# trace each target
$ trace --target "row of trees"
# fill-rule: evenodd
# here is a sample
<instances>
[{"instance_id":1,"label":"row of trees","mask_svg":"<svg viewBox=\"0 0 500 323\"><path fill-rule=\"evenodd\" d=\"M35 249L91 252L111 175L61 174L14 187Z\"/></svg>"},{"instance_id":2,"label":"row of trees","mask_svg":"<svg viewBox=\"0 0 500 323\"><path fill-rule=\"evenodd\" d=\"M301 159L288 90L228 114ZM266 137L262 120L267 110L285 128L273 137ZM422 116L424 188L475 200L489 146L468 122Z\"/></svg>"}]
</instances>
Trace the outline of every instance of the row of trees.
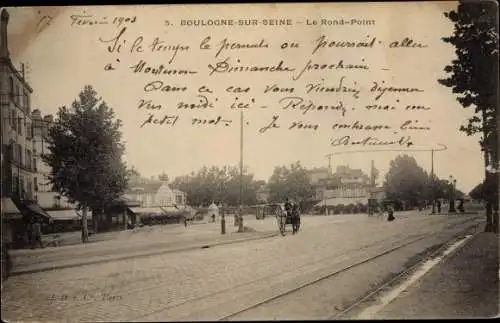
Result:
<instances>
[{"instance_id":1,"label":"row of trees","mask_svg":"<svg viewBox=\"0 0 500 323\"><path fill-rule=\"evenodd\" d=\"M437 176L427 173L417 162L413 157L406 155L400 155L390 162L390 168L385 178L384 187L388 198L396 200L405 201L410 206L417 206L424 201L430 201L443 198L449 199L452 193L455 198L463 197L464 193L452 187L453 184L450 181L437 178Z\"/></svg>"},{"instance_id":2,"label":"row of trees","mask_svg":"<svg viewBox=\"0 0 500 323\"><path fill-rule=\"evenodd\" d=\"M209 168L205 167L188 175L175 178L171 186L187 193L188 199L188 203L192 205L207 205L214 201L217 203L222 202L231 206L237 206L240 202L240 175L238 167L234 166L226 166L220 167L214 166ZM309 180L307 170L298 161L288 167L284 166L275 167L274 171L268 182L269 197L270 202L283 202L286 197L299 201L310 200L314 195L314 190ZM247 205L258 203L257 192L260 187L266 184L265 181L254 180L254 175L245 170L243 174L242 197L242 203Z\"/></svg>"},{"instance_id":3,"label":"row of trees","mask_svg":"<svg viewBox=\"0 0 500 323\"><path fill-rule=\"evenodd\" d=\"M221 167L215 166L209 167L204 167L199 170L188 175L175 178L171 186L187 193L188 204L197 206L200 205L208 205L213 202L218 203L222 203L233 206L238 205L240 200L240 172L238 166L225 166ZM253 174L250 174L245 170L242 177L242 186L243 190L242 201L243 204L255 204L257 201L256 196L256 192L263 183L255 180Z\"/></svg>"}]
</instances>

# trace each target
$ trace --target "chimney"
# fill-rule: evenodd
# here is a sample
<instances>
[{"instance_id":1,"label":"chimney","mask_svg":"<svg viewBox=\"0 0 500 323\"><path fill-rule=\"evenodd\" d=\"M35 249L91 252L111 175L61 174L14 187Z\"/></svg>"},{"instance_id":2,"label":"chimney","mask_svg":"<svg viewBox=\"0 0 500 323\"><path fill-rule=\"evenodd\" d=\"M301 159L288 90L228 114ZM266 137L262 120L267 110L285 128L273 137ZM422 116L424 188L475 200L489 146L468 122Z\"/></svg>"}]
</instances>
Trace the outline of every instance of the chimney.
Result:
<instances>
[{"instance_id":1,"label":"chimney","mask_svg":"<svg viewBox=\"0 0 500 323\"><path fill-rule=\"evenodd\" d=\"M0 58L9 58L10 54L9 53L7 39L7 27L9 19L9 15L6 9L3 9L1 13L1 17L0 36Z\"/></svg>"}]
</instances>

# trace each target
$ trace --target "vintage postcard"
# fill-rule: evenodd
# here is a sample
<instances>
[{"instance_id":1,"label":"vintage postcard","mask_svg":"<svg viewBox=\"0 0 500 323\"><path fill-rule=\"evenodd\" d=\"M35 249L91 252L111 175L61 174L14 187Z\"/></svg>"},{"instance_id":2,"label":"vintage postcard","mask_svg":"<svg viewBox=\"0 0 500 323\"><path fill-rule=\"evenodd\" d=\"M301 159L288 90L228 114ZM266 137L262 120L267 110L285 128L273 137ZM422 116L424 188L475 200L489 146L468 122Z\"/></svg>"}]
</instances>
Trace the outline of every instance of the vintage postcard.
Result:
<instances>
[{"instance_id":1,"label":"vintage postcard","mask_svg":"<svg viewBox=\"0 0 500 323\"><path fill-rule=\"evenodd\" d=\"M9 322L262 320L436 318L495 317L499 308L498 229L498 7L495 1L476 1L145 5L30 7L1 8L0 43L1 136L2 320Z\"/></svg>"}]
</instances>

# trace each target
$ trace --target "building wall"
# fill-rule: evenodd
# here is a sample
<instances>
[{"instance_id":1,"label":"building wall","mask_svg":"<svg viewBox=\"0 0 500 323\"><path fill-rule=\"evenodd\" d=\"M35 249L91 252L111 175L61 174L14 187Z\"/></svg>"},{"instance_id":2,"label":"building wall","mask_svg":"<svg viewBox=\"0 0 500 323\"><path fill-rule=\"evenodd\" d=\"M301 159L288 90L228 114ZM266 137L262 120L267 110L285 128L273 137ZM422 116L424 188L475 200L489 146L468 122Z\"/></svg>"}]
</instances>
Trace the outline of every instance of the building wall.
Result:
<instances>
[{"instance_id":1,"label":"building wall","mask_svg":"<svg viewBox=\"0 0 500 323\"><path fill-rule=\"evenodd\" d=\"M21 72L17 71L12 64L9 57L0 56L0 67L1 75L0 79L1 97L1 112L2 144L4 152L2 159L2 169L4 170L3 191L3 195L18 196L22 198L33 198L34 189L32 171L33 173L32 156L32 128L30 98L32 90L26 82ZM2 16L2 29L6 28L6 24ZM7 46L6 39L2 39L2 46ZM5 52L2 48L1 52Z\"/></svg>"},{"instance_id":2,"label":"building wall","mask_svg":"<svg viewBox=\"0 0 500 323\"><path fill-rule=\"evenodd\" d=\"M320 180L328 178L330 174L329 173L328 169L315 169L310 171L309 172L309 178L312 185L313 185L317 184Z\"/></svg>"},{"instance_id":3,"label":"building wall","mask_svg":"<svg viewBox=\"0 0 500 323\"><path fill-rule=\"evenodd\" d=\"M270 193L269 189L265 186L262 186L257 190L256 195L257 201L262 202L260 203L265 203L269 201Z\"/></svg>"},{"instance_id":4,"label":"building wall","mask_svg":"<svg viewBox=\"0 0 500 323\"><path fill-rule=\"evenodd\" d=\"M325 198L368 198L370 195L369 177L360 171L351 169L347 166L338 166L335 173L331 175L328 179L320 178L317 182L312 185L315 187L315 196L316 200L321 200Z\"/></svg>"},{"instance_id":5,"label":"building wall","mask_svg":"<svg viewBox=\"0 0 500 323\"><path fill-rule=\"evenodd\" d=\"M155 192L149 192L141 191L140 188L130 191L123 195L126 197L133 200L140 201L142 207L170 206L175 205L182 207L186 206L187 201L187 197L186 193L175 189L171 189L168 184L164 184Z\"/></svg>"}]
</instances>

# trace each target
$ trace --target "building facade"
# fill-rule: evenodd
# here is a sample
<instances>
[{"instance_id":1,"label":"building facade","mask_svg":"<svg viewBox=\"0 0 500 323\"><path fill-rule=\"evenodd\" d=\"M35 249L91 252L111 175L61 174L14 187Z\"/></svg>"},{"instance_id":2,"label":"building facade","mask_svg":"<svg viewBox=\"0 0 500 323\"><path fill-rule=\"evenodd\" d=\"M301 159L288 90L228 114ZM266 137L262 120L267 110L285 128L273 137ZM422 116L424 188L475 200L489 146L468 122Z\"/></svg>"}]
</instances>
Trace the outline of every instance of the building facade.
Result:
<instances>
[{"instance_id":1,"label":"building facade","mask_svg":"<svg viewBox=\"0 0 500 323\"><path fill-rule=\"evenodd\" d=\"M338 166L334 174L328 174L326 169L322 172L316 170L314 174L317 181L313 182L311 177L311 182L315 191L316 207L321 209L328 214L335 212L336 208L341 207L347 207L343 212L359 212L363 210L362 206L367 206L372 192L373 184L369 176L359 169L352 169L347 166ZM349 209L348 206L354 206Z\"/></svg>"},{"instance_id":2,"label":"building facade","mask_svg":"<svg viewBox=\"0 0 500 323\"><path fill-rule=\"evenodd\" d=\"M33 156L32 149L33 145L32 140L33 139L31 113L31 106L30 98L33 91L25 78L24 65L22 65L20 71L15 68L11 60L8 48L7 33L7 28L9 17L7 12L4 8L1 13L1 19L0 36L1 40L0 49L0 72L1 110L2 174L2 194L6 196L17 197L21 199L29 199L33 198L34 189L33 180Z\"/></svg>"},{"instance_id":3,"label":"building facade","mask_svg":"<svg viewBox=\"0 0 500 323\"><path fill-rule=\"evenodd\" d=\"M0 114L1 172L1 195L2 242L10 247L16 246L25 246L28 242L27 229L32 221L48 221L51 217L35 202L35 187L33 179L34 170L33 157L33 132L31 114L31 95L33 90L26 80L24 65L18 70L12 62L8 46L7 28L9 21L9 14L4 8L0 15Z\"/></svg>"},{"instance_id":4,"label":"building facade","mask_svg":"<svg viewBox=\"0 0 500 323\"><path fill-rule=\"evenodd\" d=\"M267 185L264 184L259 187L256 192L256 198L259 204L260 203L266 203L269 201L270 195L270 190Z\"/></svg>"},{"instance_id":5,"label":"building facade","mask_svg":"<svg viewBox=\"0 0 500 323\"><path fill-rule=\"evenodd\" d=\"M136 183L135 185L131 185L129 189L125 192L124 197L132 200L141 202L141 207L161 207L176 206L180 208L186 207L187 201L187 195L186 193L176 189L172 189L167 182L155 182L151 183Z\"/></svg>"},{"instance_id":6,"label":"building facade","mask_svg":"<svg viewBox=\"0 0 500 323\"><path fill-rule=\"evenodd\" d=\"M310 179L315 191L315 196L316 200L336 198L368 198L370 191L370 177L364 173L359 169L352 169L347 166L338 166L334 174L329 174L327 168L323 169L317 169L310 172Z\"/></svg>"}]
</instances>

